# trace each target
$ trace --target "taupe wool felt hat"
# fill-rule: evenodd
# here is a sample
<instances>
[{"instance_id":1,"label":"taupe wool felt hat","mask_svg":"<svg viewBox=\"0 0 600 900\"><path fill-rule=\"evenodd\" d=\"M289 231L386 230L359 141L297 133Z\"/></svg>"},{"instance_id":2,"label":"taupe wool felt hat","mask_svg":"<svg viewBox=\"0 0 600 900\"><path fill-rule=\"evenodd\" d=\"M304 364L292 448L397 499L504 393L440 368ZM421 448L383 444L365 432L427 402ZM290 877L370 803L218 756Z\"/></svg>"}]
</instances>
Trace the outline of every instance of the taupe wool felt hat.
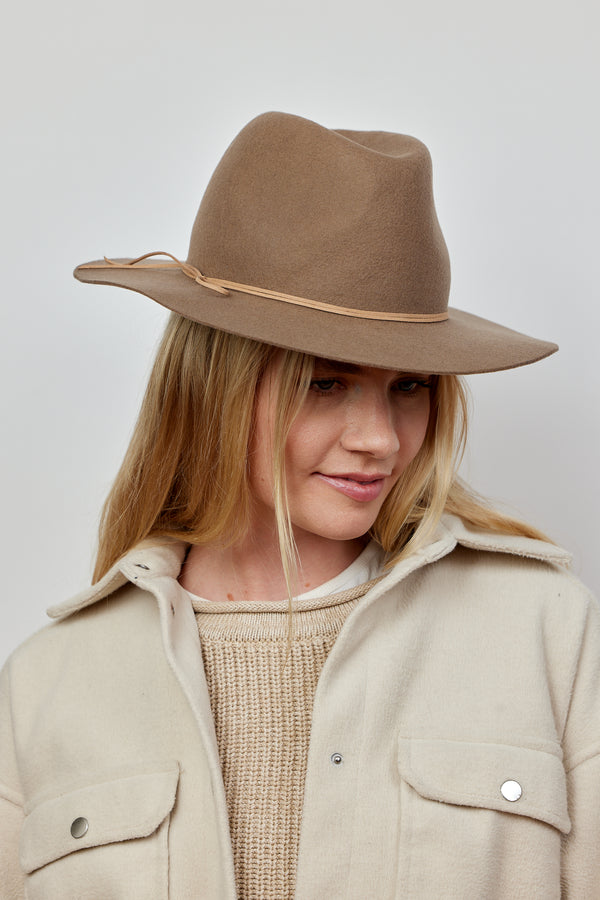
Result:
<instances>
[{"instance_id":1,"label":"taupe wool felt hat","mask_svg":"<svg viewBox=\"0 0 600 900\"><path fill-rule=\"evenodd\" d=\"M273 112L256 117L235 138L212 175L194 223L187 261L156 253L133 259L102 260L77 266L75 277L84 282L113 285L138 291L181 315L228 332L319 356L373 366L418 372L463 374L499 370L528 364L554 353L556 346L448 306L450 271L447 249L437 219L433 200L431 162L426 146L413 137L392 133L331 130L297 116Z\"/></svg>"}]
</instances>

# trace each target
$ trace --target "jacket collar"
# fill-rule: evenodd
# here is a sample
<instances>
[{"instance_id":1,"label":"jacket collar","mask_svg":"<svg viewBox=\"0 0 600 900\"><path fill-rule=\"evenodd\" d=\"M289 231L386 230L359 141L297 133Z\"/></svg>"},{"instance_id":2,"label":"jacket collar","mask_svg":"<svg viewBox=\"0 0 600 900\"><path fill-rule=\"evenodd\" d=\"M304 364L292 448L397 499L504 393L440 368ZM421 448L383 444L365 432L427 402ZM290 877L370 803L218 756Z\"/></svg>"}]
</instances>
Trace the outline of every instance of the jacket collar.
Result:
<instances>
[{"instance_id":1,"label":"jacket collar","mask_svg":"<svg viewBox=\"0 0 600 900\"><path fill-rule=\"evenodd\" d=\"M108 597L129 582L147 590L151 581L158 577L169 577L175 580L179 574L189 545L182 541L166 537L146 540L137 545L113 565L107 573L95 584L85 589L70 599L47 609L47 615L54 619L62 619Z\"/></svg>"},{"instance_id":2,"label":"jacket collar","mask_svg":"<svg viewBox=\"0 0 600 900\"><path fill-rule=\"evenodd\" d=\"M54 619L62 619L107 597L129 582L149 591L155 578L177 579L189 545L184 542L170 538L158 538L141 542L113 566L100 581L64 602L47 609L48 616ZM395 569L393 581L398 580L415 568L435 561L451 552L457 544L471 549L509 554L566 566L571 562L571 556L568 552L553 544L524 537L492 533L478 530L468 526L457 516L444 515L431 542L412 557L400 563Z\"/></svg>"},{"instance_id":3,"label":"jacket collar","mask_svg":"<svg viewBox=\"0 0 600 900\"><path fill-rule=\"evenodd\" d=\"M457 543L468 548L485 551L505 553L522 557L535 559L564 566L569 566L573 558L569 552L554 544L539 540L519 536L493 533L477 529L467 525L457 516L447 514L441 518L441 527L446 529L455 539Z\"/></svg>"}]
</instances>

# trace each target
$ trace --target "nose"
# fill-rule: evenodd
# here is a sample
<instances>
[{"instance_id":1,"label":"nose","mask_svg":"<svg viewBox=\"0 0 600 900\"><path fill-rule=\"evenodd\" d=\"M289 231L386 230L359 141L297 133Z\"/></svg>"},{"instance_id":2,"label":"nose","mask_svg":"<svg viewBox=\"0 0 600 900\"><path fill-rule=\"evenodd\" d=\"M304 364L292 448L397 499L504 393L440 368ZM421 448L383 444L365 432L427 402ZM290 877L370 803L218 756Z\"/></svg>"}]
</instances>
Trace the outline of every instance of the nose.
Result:
<instances>
[{"instance_id":1,"label":"nose","mask_svg":"<svg viewBox=\"0 0 600 900\"><path fill-rule=\"evenodd\" d=\"M361 390L359 394L349 406L346 422L341 441L343 448L350 451L366 453L377 459L386 459L398 452L400 445L398 431L397 415L392 403L387 395L382 395L379 391Z\"/></svg>"}]
</instances>

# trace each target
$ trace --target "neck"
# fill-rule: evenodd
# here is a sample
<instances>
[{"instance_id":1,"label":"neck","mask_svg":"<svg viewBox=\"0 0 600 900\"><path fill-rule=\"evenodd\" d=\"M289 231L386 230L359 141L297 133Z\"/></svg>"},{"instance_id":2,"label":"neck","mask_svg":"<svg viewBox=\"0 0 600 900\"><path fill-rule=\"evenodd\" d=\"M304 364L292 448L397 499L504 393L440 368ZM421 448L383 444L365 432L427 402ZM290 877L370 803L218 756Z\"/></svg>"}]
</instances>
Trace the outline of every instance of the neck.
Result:
<instances>
[{"instance_id":1,"label":"neck","mask_svg":"<svg viewBox=\"0 0 600 900\"><path fill-rule=\"evenodd\" d=\"M274 532L268 535L250 534L233 546L212 545L195 545L191 547L179 577L180 584L187 590L207 600L220 601L279 601L287 597L288 591L278 547L277 536ZM302 532L295 535L300 558L298 585L292 585L293 594L297 595L320 585L339 574L358 557L367 542L363 538L347 541L329 540L313 534Z\"/></svg>"}]
</instances>

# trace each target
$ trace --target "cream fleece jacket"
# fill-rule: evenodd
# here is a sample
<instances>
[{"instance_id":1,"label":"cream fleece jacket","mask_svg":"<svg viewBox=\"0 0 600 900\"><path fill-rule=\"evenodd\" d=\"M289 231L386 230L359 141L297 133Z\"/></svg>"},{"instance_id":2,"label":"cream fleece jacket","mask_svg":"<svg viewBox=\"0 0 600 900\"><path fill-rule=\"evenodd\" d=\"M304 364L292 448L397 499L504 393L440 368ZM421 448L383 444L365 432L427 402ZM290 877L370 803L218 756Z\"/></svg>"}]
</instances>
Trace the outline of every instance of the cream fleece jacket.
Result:
<instances>
[{"instance_id":1,"label":"cream fleece jacket","mask_svg":"<svg viewBox=\"0 0 600 900\"><path fill-rule=\"evenodd\" d=\"M384 898L502 900L599 897L600 865L600 616L595 600L560 564L566 556L555 547L535 541L477 533L447 518L428 547L399 564L363 596L344 623L319 677L314 703L299 846L296 897L300 900ZM98 585L50 613L57 621L24 644L5 665L0 689L0 899L86 900L235 899L236 891L226 800L195 618L190 599L176 580L186 547L172 542L142 546L128 554Z\"/></svg>"}]
</instances>

